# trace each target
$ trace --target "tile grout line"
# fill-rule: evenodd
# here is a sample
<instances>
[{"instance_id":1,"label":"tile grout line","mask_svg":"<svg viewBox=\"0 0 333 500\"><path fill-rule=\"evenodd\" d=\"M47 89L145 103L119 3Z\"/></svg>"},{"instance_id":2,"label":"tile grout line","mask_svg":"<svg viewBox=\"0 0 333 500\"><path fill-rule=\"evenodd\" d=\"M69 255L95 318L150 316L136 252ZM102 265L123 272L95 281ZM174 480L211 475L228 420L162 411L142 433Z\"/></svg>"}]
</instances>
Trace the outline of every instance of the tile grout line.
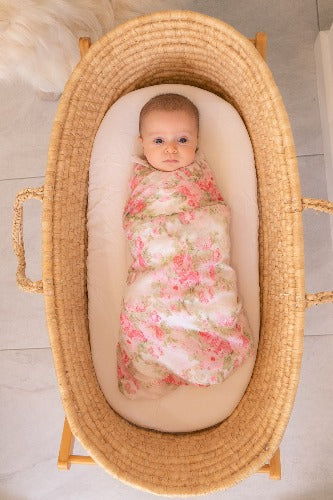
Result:
<instances>
[{"instance_id":1,"label":"tile grout line","mask_svg":"<svg viewBox=\"0 0 333 500\"><path fill-rule=\"evenodd\" d=\"M24 177L12 178L8 178L0 179L0 182L5 181L25 180L32 179L44 179L45 176L41 175L40 176Z\"/></svg>"},{"instance_id":2,"label":"tile grout line","mask_svg":"<svg viewBox=\"0 0 333 500\"><path fill-rule=\"evenodd\" d=\"M314 153L316 154L300 155L296 155L297 158L314 157L319 156L324 156L324 154L322 153Z\"/></svg>"},{"instance_id":3,"label":"tile grout line","mask_svg":"<svg viewBox=\"0 0 333 500\"><path fill-rule=\"evenodd\" d=\"M22 351L31 350L52 350L51 347L27 347L23 348L18 348L0 349L0 352ZM333 336L333 330L332 333L322 334L307 334L303 336L304 340L309 337L316 338L320 337L320 338L324 337L324 338L328 337Z\"/></svg>"},{"instance_id":4,"label":"tile grout line","mask_svg":"<svg viewBox=\"0 0 333 500\"><path fill-rule=\"evenodd\" d=\"M38 350L51 350L51 347L28 347L24 348L7 348L9 349L3 348L5 349L0 349L0 352L10 352L15 351Z\"/></svg>"},{"instance_id":5,"label":"tile grout line","mask_svg":"<svg viewBox=\"0 0 333 500\"><path fill-rule=\"evenodd\" d=\"M316 0L316 7L317 21L318 33L320 30L319 14L318 0Z\"/></svg>"}]
</instances>

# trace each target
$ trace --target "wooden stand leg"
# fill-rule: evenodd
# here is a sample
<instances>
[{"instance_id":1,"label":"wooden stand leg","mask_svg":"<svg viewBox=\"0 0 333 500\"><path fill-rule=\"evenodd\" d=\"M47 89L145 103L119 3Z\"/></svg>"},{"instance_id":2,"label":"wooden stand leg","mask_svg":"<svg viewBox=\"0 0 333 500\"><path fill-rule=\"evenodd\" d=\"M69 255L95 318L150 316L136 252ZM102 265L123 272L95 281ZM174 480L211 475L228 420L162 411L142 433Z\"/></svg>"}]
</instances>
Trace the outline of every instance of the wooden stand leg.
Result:
<instances>
[{"instance_id":1,"label":"wooden stand leg","mask_svg":"<svg viewBox=\"0 0 333 500\"><path fill-rule=\"evenodd\" d=\"M280 449L278 448L275 454L272 458L270 462L270 469L269 476L270 474L270 479L279 480L281 479L281 470L280 453Z\"/></svg>"},{"instance_id":2,"label":"wooden stand leg","mask_svg":"<svg viewBox=\"0 0 333 500\"><path fill-rule=\"evenodd\" d=\"M269 474L269 478L273 480L280 480L281 478L281 470L280 453L280 449L278 448L276 452L269 462L270 463L265 465L257 472L261 473L265 473Z\"/></svg>"},{"instance_id":3,"label":"wooden stand leg","mask_svg":"<svg viewBox=\"0 0 333 500\"><path fill-rule=\"evenodd\" d=\"M255 46L263 58L265 61L266 59L266 52L267 36L265 32L258 32L256 33L255 42Z\"/></svg>"},{"instance_id":4,"label":"wooden stand leg","mask_svg":"<svg viewBox=\"0 0 333 500\"><path fill-rule=\"evenodd\" d=\"M79 40L79 42L80 54L81 60L88 51L91 45L91 39L88 37L81 37Z\"/></svg>"},{"instance_id":5,"label":"wooden stand leg","mask_svg":"<svg viewBox=\"0 0 333 500\"><path fill-rule=\"evenodd\" d=\"M58 460L58 468L62 470L68 470L72 464L86 464L91 465L95 464L94 460L89 456L73 455L74 437L69 426L67 419L65 418L59 453Z\"/></svg>"},{"instance_id":6,"label":"wooden stand leg","mask_svg":"<svg viewBox=\"0 0 333 500\"><path fill-rule=\"evenodd\" d=\"M267 40L267 36L265 32L257 32L255 38L249 38L249 39L254 45L264 60L266 61L266 52Z\"/></svg>"}]
</instances>

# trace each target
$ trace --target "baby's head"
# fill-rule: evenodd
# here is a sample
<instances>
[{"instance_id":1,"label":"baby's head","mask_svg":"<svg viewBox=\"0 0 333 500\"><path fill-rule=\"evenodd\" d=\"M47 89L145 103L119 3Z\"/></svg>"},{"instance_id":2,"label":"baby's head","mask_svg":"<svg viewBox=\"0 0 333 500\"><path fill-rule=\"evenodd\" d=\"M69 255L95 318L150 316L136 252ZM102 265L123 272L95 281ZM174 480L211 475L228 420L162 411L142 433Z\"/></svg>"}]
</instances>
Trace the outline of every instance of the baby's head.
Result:
<instances>
[{"instance_id":1,"label":"baby's head","mask_svg":"<svg viewBox=\"0 0 333 500\"><path fill-rule=\"evenodd\" d=\"M199 121L199 113L197 107L186 97L176 94L169 93L156 96L149 100L143 107L140 113L139 125L140 139L142 143L144 155L149 163L156 169L169 172L193 163L198 143Z\"/></svg>"}]
</instances>

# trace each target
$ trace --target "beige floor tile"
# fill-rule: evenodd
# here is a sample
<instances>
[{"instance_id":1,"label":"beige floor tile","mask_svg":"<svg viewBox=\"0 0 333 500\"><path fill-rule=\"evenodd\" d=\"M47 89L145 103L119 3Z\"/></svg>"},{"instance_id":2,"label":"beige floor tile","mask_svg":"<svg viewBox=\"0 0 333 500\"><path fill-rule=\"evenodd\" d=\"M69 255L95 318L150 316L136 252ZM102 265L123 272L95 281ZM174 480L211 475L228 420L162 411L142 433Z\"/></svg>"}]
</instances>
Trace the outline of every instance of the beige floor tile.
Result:
<instances>
[{"instance_id":1,"label":"beige floor tile","mask_svg":"<svg viewBox=\"0 0 333 500\"><path fill-rule=\"evenodd\" d=\"M42 101L35 93L33 89L22 83L18 82L9 85L0 81L0 104L1 116L7 118L0 121L0 179L7 179L42 176L46 173L47 153L51 129L58 102Z\"/></svg>"}]
</instances>

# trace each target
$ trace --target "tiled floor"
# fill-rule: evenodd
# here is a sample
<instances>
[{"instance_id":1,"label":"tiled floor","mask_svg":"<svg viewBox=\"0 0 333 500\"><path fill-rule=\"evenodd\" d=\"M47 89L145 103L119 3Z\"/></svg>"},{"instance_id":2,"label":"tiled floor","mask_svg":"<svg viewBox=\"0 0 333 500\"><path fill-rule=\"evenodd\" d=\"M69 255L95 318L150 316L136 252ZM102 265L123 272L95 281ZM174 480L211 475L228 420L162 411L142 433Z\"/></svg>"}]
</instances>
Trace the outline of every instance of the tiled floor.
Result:
<instances>
[{"instance_id":1,"label":"tiled floor","mask_svg":"<svg viewBox=\"0 0 333 500\"><path fill-rule=\"evenodd\" d=\"M0 182L1 302L0 374L1 380L1 419L0 498L4 500L52 500L149 499L154 495L131 488L108 475L100 468L73 466L70 472L60 472L55 468L63 420L63 413L54 372L45 322L42 296L24 294L15 285L16 262L11 248L10 231L14 194L24 187L43 185L49 135L57 103L39 101L30 89L17 82L14 86L0 85L1 122L0 127ZM185 0L144 0L138 3L137 14L171 8L195 10L217 17L231 24L247 36L253 36L256 31L265 30L268 36L268 63L285 101L296 143L303 196L327 198L319 115L313 46L318 30L328 29L333 20L333 5L331 0L280 0L264 2L260 0L207 1ZM261 475L251 477L227 492L210 494L203 498L295 500L328 500L333 498L333 441L331 427L333 408L331 388L333 377L333 305L326 305L310 309L306 314L305 347L300 384L292 416L281 446L282 460L282 482L273 482ZM304 214L306 288L308 292L333 289L333 268L332 249L328 216L309 212ZM25 238L29 276L36 280L40 277L40 257L41 219L39 202L28 202L25 212ZM123 0L122 5L130 3Z\"/></svg>"}]
</instances>

